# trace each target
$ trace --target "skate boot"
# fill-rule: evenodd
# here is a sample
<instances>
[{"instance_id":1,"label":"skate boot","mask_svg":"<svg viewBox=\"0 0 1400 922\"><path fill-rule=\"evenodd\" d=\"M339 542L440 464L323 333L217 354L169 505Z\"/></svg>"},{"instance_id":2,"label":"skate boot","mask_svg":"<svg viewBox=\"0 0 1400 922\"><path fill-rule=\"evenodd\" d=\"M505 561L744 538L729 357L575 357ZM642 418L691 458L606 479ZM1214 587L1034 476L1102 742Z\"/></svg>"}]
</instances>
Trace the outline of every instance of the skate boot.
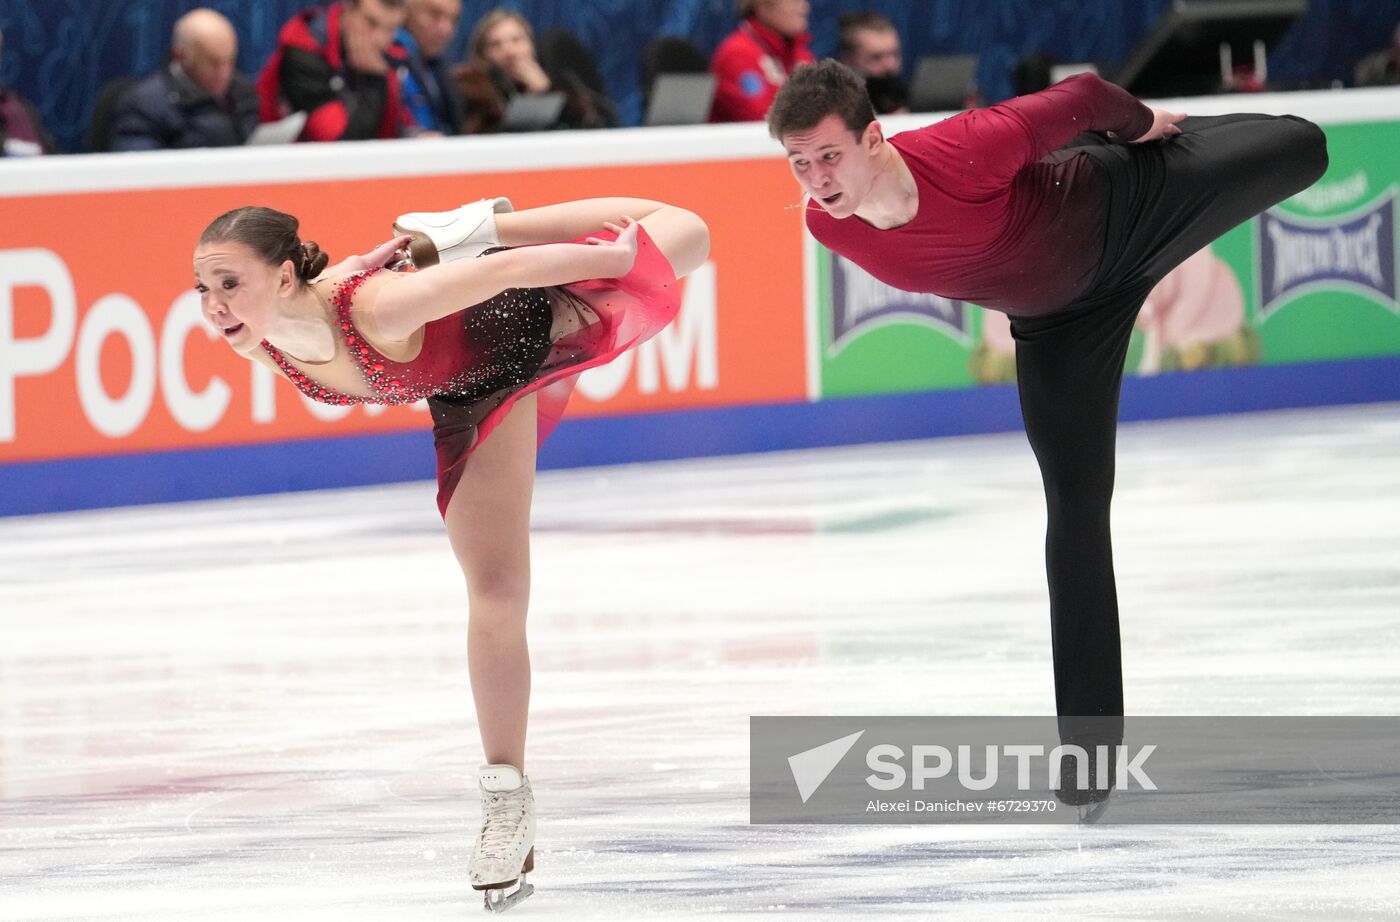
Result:
<instances>
[{"instance_id":1,"label":"skate boot","mask_svg":"<svg viewBox=\"0 0 1400 922\"><path fill-rule=\"evenodd\" d=\"M494 216L513 211L513 206L507 198L481 199L451 211L437 213L421 212L400 215L392 226L396 234L413 236L407 248L410 260L416 269L423 269L438 263L479 256L486 250L500 245Z\"/></svg>"},{"instance_id":2,"label":"skate boot","mask_svg":"<svg viewBox=\"0 0 1400 922\"><path fill-rule=\"evenodd\" d=\"M533 847L535 836L534 800L529 781L511 764L481 766L479 779L483 817L481 831L470 862L469 876L472 889L484 891L485 909L494 912L503 912L530 896L534 888L526 882L526 874L533 870Z\"/></svg>"},{"instance_id":3,"label":"skate boot","mask_svg":"<svg viewBox=\"0 0 1400 922\"><path fill-rule=\"evenodd\" d=\"M1097 759L1092 754L1088 767L1088 787L1080 787L1077 782L1076 757L1069 755L1061 756L1061 784L1054 794L1060 803L1076 808L1080 825L1090 825L1098 823L1107 811L1114 788L1117 759L1116 746L1109 749L1107 755L1107 775L1101 781ZM1087 749L1092 753L1095 749Z\"/></svg>"}]
</instances>

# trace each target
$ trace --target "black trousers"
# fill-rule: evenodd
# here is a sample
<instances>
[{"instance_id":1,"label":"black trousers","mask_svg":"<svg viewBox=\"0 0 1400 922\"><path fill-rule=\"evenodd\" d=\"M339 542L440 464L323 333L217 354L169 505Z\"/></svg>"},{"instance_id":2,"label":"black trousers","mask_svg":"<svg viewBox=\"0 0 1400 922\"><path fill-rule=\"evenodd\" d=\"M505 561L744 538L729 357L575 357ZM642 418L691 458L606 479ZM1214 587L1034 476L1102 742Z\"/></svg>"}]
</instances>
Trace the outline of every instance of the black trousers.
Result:
<instances>
[{"instance_id":1,"label":"black trousers","mask_svg":"<svg viewBox=\"0 0 1400 922\"><path fill-rule=\"evenodd\" d=\"M1057 710L1060 716L1123 716L1123 690L1118 613L1110 534L1110 503L1114 485L1116 424L1124 361L1136 317L1149 292L1171 269L1230 229L1313 184L1325 171L1328 162L1325 137L1314 124L1292 117L1233 115L1185 119L1180 137L1140 145L1106 144L1085 148L1107 174L1108 226L1104 256L1089 289L1072 303L1048 314L1012 319L1019 395L1027 434L1043 477L1048 515L1046 550Z\"/></svg>"}]
</instances>

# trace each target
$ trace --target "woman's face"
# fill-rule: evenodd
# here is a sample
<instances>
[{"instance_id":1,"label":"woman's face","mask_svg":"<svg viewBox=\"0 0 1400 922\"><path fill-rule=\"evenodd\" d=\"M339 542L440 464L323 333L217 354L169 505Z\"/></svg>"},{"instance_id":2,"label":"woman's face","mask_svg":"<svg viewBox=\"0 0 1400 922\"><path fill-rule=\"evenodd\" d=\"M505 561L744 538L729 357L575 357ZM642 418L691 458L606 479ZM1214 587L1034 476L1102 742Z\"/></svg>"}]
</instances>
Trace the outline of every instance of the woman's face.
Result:
<instances>
[{"instance_id":1,"label":"woman's face","mask_svg":"<svg viewBox=\"0 0 1400 922\"><path fill-rule=\"evenodd\" d=\"M278 266L270 266L245 245L234 241L221 241L198 245L194 254L195 289L201 294L201 308L205 318L234 350L246 355L256 350L269 333L275 318L278 299L295 291L296 283L290 260Z\"/></svg>"},{"instance_id":2,"label":"woman's face","mask_svg":"<svg viewBox=\"0 0 1400 922\"><path fill-rule=\"evenodd\" d=\"M759 20L782 35L789 38L806 31L810 6L808 0L759 0L755 7L755 12Z\"/></svg>"},{"instance_id":3,"label":"woman's face","mask_svg":"<svg viewBox=\"0 0 1400 922\"><path fill-rule=\"evenodd\" d=\"M516 66L522 61L533 59L535 54L532 40L521 23L511 17L500 22L486 33L483 43L483 56L491 63L509 72L513 72Z\"/></svg>"}]
</instances>

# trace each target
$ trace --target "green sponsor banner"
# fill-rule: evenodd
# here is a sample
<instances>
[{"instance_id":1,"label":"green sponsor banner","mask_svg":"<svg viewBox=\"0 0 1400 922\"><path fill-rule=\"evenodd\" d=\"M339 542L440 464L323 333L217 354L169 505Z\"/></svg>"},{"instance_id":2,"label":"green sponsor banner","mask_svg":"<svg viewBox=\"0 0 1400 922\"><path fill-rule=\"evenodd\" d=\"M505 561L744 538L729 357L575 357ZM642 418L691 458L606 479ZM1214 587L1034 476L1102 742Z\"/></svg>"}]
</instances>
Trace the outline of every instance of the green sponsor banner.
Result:
<instances>
[{"instance_id":1,"label":"green sponsor banner","mask_svg":"<svg viewBox=\"0 0 1400 922\"><path fill-rule=\"evenodd\" d=\"M1202 368L1272 365L1400 354L1400 254L1396 233L1400 172L1400 121L1325 126L1332 161L1327 175L1311 188L1231 232L1185 262L1156 287L1140 315L1127 360L1128 374L1146 375L1190 372ZM827 397L951 389L1014 381L1014 349L1006 316L965 303L902 292L884 285L811 240L816 343L820 396Z\"/></svg>"}]
</instances>

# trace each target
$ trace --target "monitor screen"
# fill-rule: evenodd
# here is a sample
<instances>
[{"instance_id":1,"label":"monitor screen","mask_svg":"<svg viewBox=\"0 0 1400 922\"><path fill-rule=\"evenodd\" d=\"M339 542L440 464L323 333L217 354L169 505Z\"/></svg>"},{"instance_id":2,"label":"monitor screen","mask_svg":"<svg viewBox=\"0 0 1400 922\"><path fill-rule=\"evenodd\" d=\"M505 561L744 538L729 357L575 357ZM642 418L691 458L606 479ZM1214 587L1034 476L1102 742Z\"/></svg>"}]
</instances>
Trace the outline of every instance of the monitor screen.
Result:
<instances>
[{"instance_id":1,"label":"monitor screen","mask_svg":"<svg viewBox=\"0 0 1400 922\"><path fill-rule=\"evenodd\" d=\"M1253 62L1255 41L1262 41L1268 49L1274 48L1308 7L1307 0L1176 0L1167 9L1150 36L1139 46L1119 73L1116 82L1140 97L1155 97L1208 94L1222 91L1221 44L1229 45L1234 64Z\"/></svg>"}]
</instances>

